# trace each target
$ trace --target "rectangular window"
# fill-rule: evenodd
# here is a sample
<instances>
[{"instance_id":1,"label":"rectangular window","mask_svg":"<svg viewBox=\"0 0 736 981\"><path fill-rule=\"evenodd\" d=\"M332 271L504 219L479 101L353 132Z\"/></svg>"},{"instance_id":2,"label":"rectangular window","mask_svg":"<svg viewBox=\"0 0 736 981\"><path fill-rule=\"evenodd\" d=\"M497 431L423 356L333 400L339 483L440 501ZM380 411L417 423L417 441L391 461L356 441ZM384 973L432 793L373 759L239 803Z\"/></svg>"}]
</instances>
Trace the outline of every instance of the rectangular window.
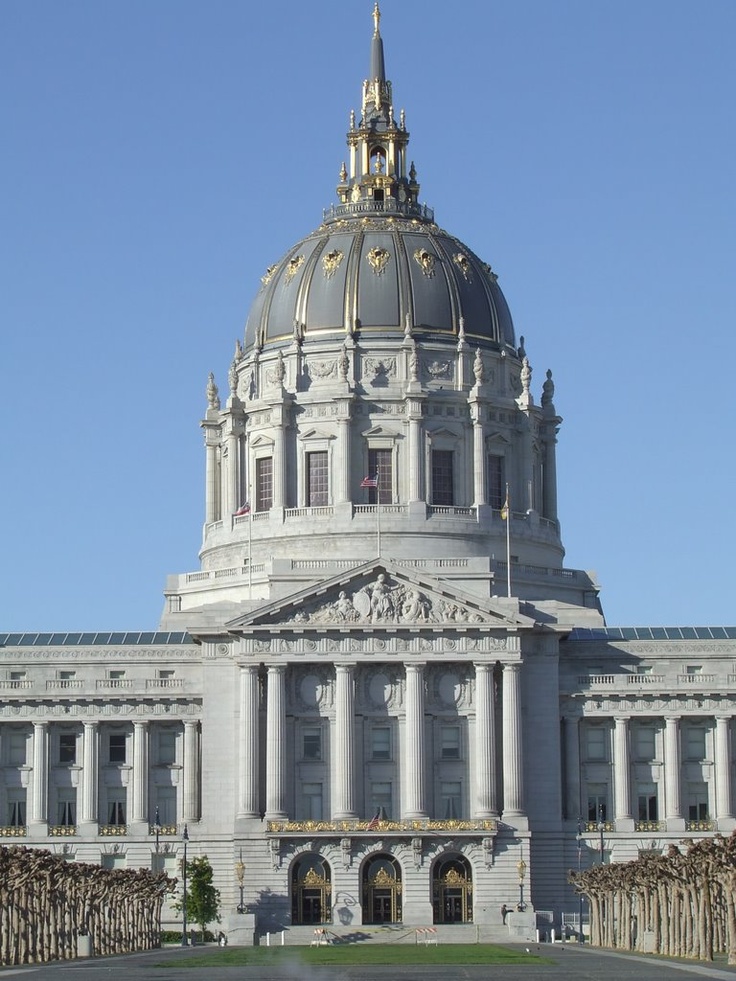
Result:
<instances>
[{"instance_id":1,"label":"rectangular window","mask_svg":"<svg viewBox=\"0 0 736 981\"><path fill-rule=\"evenodd\" d=\"M704 726L688 726L685 730L685 759L692 761L703 761L706 757L706 734Z\"/></svg>"},{"instance_id":2,"label":"rectangular window","mask_svg":"<svg viewBox=\"0 0 736 981\"><path fill-rule=\"evenodd\" d=\"M76 675L76 671L72 670L62 670L58 672L58 679L64 681L70 681L75 679Z\"/></svg>"},{"instance_id":3,"label":"rectangular window","mask_svg":"<svg viewBox=\"0 0 736 981\"><path fill-rule=\"evenodd\" d=\"M319 451L307 453L307 506L312 507L328 506L328 451Z\"/></svg>"},{"instance_id":4,"label":"rectangular window","mask_svg":"<svg viewBox=\"0 0 736 981\"><path fill-rule=\"evenodd\" d=\"M436 506L450 506L454 505L453 480L453 452L445 450L433 450L431 456L431 478L432 496L431 503Z\"/></svg>"},{"instance_id":5,"label":"rectangular window","mask_svg":"<svg viewBox=\"0 0 736 981\"><path fill-rule=\"evenodd\" d=\"M75 733L65 733L63 732L59 734L59 764L64 765L76 764L76 757L77 737Z\"/></svg>"},{"instance_id":6,"label":"rectangular window","mask_svg":"<svg viewBox=\"0 0 736 981\"><path fill-rule=\"evenodd\" d=\"M119 791L108 799L108 825L123 826L126 824L126 803L124 791Z\"/></svg>"},{"instance_id":7,"label":"rectangular window","mask_svg":"<svg viewBox=\"0 0 736 981\"><path fill-rule=\"evenodd\" d=\"M491 507L497 510L501 509L505 500L504 457L492 454L487 456L487 484L488 502Z\"/></svg>"},{"instance_id":8,"label":"rectangular window","mask_svg":"<svg viewBox=\"0 0 736 981\"><path fill-rule=\"evenodd\" d=\"M371 449L368 453L368 476L378 475L378 488L368 488L368 504L374 504L378 503L385 504L393 503L393 454L391 449Z\"/></svg>"},{"instance_id":9,"label":"rectangular window","mask_svg":"<svg viewBox=\"0 0 736 981\"><path fill-rule=\"evenodd\" d=\"M461 754L460 751L460 727L453 725L442 725L440 733L440 754L442 759L459 759Z\"/></svg>"},{"instance_id":10,"label":"rectangular window","mask_svg":"<svg viewBox=\"0 0 736 981\"><path fill-rule=\"evenodd\" d=\"M24 792L9 792L8 796L7 805L8 826L17 828L26 826L26 802Z\"/></svg>"},{"instance_id":11,"label":"rectangular window","mask_svg":"<svg viewBox=\"0 0 736 981\"><path fill-rule=\"evenodd\" d=\"M126 738L125 734L110 733L109 738L109 755L108 762L111 764L124 764L126 761Z\"/></svg>"},{"instance_id":12,"label":"rectangular window","mask_svg":"<svg viewBox=\"0 0 736 981\"><path fill-rule=\"evenodd\" d=\"M161 729L158 734L158 752L157 761L159 765L173 765L176 761L176 733L172 730Z\"/></svg>"},{"instance_id":13,"label":"rectangular window","mask_svg":"<svg viewBox=\"0 0 736 981\"><path fill-rule=\"evenodd\" d=\"M111 681L121 680L125 678L125 671L118 669L113 669L108 672L108 676Z\"/></svg>"},{"instance_id":14,"label":"rectangular window","mask_svg":"<svg viewBox=\"0 0 736 981\"><path fill-rule=\"evenodd\" d=\"M256 511L258 512L270 510L273 505L273 459L270 457L256 459Z\"/></svg>"},{"instance_id":15,"label":"rectangular window","mask_svg":"<svg viewBox=\"0 0 736 981\"><path fill-rule=\"evenodd\" d=\"M589 784L587 794L587 821L596 823L600 820L605 822L607 818L607 793L608 787L604 784Z\"/></svg>"},{"instance_id":16,"label":"rectangular window","mask_svg":"<svg viewBox=\"0 0 736 981\"><path fill-rule=\"evenodd\" d=\"M160 680L172 680L175 676L175 671L172 669L159 669L157 672L157 678Z\"/></svg>"},{"instance_id":17,"label":"rectangular window","mask_svg":"<svg viewBox=\"0 0 736 981\"><path fill-rule=\"evenodd\" d=\"M26 671L10 671L9 676L9 680L18 682L26 679Z\"/></svg>"},{"instance_id":18,"label":"rectangular window","mask_svg":"<svg viewBox=\"0 0 736 981\"><path fill-rule=\"evenodd\" d=\"M704 783L694 783L688 785L687 802L688 820L693 821L707 821L709 818L707 785Z\"/></svg>"},{"instance_id":19,"label":"rectangular window","mask_svg":"<svg viewBox=\"0 0 736 981\"><path fill-rule=\"evenodd\" d=\"M634 726L634 746L636 759L646 761L651 761L655 759L656 755L655 741L656 739L656 732L654 726Z\"/></svg>"},{"instance_id":20,"label":"rectangular window","mask_svg":"<svg viewBox=\"0 0 736 981\"><path fill-rule=\"evenodd\" d=\"M68 792L61 792L58 800L57 811L58 824L61 826L76 826L76 796L72 790Z\"/></svg>"},{"instance_id":21,"label":"rectangular window","mask_svg":"<svg viewBox=\"0 0 736 981\"><path fill-rule=\"evenodd\" d=\"M7 763L11 765L21 766L26 763L27 744L26 733L17 731L11 731L6 739L6 749Z\"/></svg>"},{"instance_id":22,"label":"rectangular window","mask_svg":"<svg viewBox=\"0 0 736 981\"><path fill-rule=\"evenodd\" d=\"M307 727L303 729L302 753L304 760L318 760L322 759L322 732L320 727Z\"/></svg>"},{"instance_id":23,"label":"rectangular window","mask_svg":"<svg viewBox=\"0 0 736 981\"><path fill-rule=\"evenodd\" d=\"M369 806L368 810L371 816L379 815L381 819L389 819L392 812L392 783L385 781L371 782L369 800Z\"/></svg>"},{"instance_id":24,"label":"rectangular window","mask_svg":"<svg viewBox=\"0 0 736 981\"><path fill-rule=\"evenodd\" d=\"M460 782L453 781L451 782L444 782L440 784L441 810L441 818L447 820L460 819L462 815L461 796L462 790Z\"/></svg>"},{"instance_id":25,"label":"rectangular window","mask_svg":"<svg viewBox=\"0 0 736 981\"><path fill-rule=\"evenodd\" d=\"M607 759L607 755L606 751L607 743L608 730L602 726L590 726L586 732L586 747L587 759L590 761L603 761Z\"/></svg>"},{"instance_id":26,"label":"rectangular window","mask_svg":"<svg viewBox=\"0 0 736 981\"><path fill-rule=\"evenodd\" d=\"M637 796L637 810L638 820L646 822L658 820L658 812L656 788L653 784L644 784L639 786Z\"/></svg>"},{"instance_id":27,"label":"rectangular window","mask_svg":"<svg viewBox=\"0 0 736 981\"><path fill-rule=\"evenodd\" d=\"M322 783L302 783L302 795L305 820L313 820L317 821L322 820L323 814L323 800Z\"/></svg>"},{"instance_id":28,"label":"rectangular window","mask_svg":"<svg viewBox=\"0 0 736 981\"><path fill-rule=\"evenodd\" d=\"M156 809L154 812L154 819L157 810L160 825L164 827L171 827L177 824L177 807L176 788L172 786L162 786L157 788L156 795Z\"/></svg>"},{"instance_id":29,"label":"rectangular window","mask_svg":"<svg viewBox=\"0 0 736 981\"><path fill-rule=\"evenodd\" d=\"M373 760L387 760L391 759L391 731L389 727L378 726L373 728L371 734L371 755Z\"/></svg>"},{"instance_id":30,"label":"rectangular window","mask_svg":"<svg viewBox=\"0 0 736 981\"><path fill-rule=\"evenodd\" d=\"M686 674L692 677L696 677L702 673L702 665L690 664L686 666Z\"/></svg>"}]
</instances>

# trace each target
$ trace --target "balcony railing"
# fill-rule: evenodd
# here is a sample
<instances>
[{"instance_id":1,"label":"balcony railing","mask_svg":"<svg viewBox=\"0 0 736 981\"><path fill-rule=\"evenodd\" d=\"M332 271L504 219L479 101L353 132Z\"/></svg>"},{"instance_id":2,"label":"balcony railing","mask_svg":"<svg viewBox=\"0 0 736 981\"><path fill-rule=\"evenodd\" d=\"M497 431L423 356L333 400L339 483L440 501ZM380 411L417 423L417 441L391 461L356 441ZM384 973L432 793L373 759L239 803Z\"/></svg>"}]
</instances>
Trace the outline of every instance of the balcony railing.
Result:
<instances>
[{"instance_id":1,"label":"balcony railing","mask_svg":"<svg viewBox=\"0 0 736 981\"><path fill-rule=\"evenodd\" d=\"M116 837L125 836L128 834L127 826L122 824L107 824L107 825L98 825L98 832L100 836Z\"/></svg>"},{"instance_id":2,"label":"balcony railing","mask_svg":"<svg viewBox=\"0 0 736 981\"><path fill-rule=\"evenodd\" d=\"M664 831L666 827L665 822L656 820L640 820L635 822L635 831L640 832L657 832Z\"/></svg>"},{"instance_id":3,"label":"balcony railing","mask_svg":"<svg viewBox=\"0 0 736 981\"><path fill-rule=\"evenodd\" d=\"M74 825L49 825L48 832L50 837L68 837L77 835L77 827Z\"/></svg>"},{"instance_id":4,"label":"balcony railing","mask_svg":"<svg viewBox=\"0 0 736 981\"><path fill-rule=\"evenodd\" d=\"M25 837L27 834L27 828L23 825L7 825L5 826L0 826L0 837Z\"/></svg>"},{"instance_id":5,"label":"balcony railing","mask_svg":"<svg viewBox=\"0 0 736 981\"><path fill-rule=\"evenodd\" d=\"M706 832L715 830L716 826L714 821L710 819L703 820L689 820L685 822L685 831Z\"/></svg>"},{"instance_id":6,"label":"balcony railing","mask_svg":"<svg viewBox=\"0 0 736 981\"><path fill-rule=\"evenodd\" d=\"M170 825L159 825L158 828L154 825L149 825L149 836L156 836L157 832L160 837L170 837L178 835L178 827L175 823Z\"/></svg>"}]
</instances>

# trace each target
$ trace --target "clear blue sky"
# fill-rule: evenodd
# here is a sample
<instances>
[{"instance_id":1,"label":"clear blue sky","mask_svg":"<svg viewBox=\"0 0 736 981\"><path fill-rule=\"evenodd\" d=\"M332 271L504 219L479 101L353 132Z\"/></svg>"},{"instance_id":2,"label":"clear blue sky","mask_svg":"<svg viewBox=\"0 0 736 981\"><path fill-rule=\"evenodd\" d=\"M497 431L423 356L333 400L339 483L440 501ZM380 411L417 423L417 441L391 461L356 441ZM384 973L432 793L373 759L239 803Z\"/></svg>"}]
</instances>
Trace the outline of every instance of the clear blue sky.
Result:
<instances>
[{"instance_id":1,"label":"clear blue sky","mask_svg":"<svg viewBox=\"0 0 736 981\"><path fill-rule=\"evenodd\" d=\"M264 269L321 220L321 209L333 201L350 109L357 108L368 65L372 0L255 4L232 0L3 0L0 10L2 117L0 256L3 562L0 577L0 630L151 629L158 623L166 573L196 570L204 510L204 454L199 427L210 369L225 388L227 368ZM610 624L734 624L734 402L730 381L736 355L734 137L736 3L732 0L558 0L473 0L456 3L383 0L382 31L397 110L405 106L423 200L435 208L438 222L463 240L496 269L533 366L537 395L547 367L553 368L563 425L559 445L559 497L568 566L596 570Z\"/></svg>"}]
</instances>

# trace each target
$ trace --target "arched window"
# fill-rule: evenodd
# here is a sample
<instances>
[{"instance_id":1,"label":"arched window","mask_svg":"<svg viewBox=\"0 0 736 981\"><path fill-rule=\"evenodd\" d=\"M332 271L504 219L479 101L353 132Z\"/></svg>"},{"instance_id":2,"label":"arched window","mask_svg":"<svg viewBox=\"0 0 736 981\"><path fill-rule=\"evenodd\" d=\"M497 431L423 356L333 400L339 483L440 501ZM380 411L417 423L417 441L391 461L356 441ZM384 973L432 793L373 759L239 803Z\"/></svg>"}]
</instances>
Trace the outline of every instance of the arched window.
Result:
<instances>
[{"instance_id":1,"label":"arched window","mask_svg":"<svg viewBox=\"0 0 736 981\"><path fill-rule=\"evenodd\" d=\"M332 922L331 897L331 872L329 864L321 856L311 853L302 856L293 864L291 880L292 920L293 924L316 924Z\"/></svg>"},{"instance_id":2,"label":"arched window","mask_svg":"<svg viewBox=\"0 0 736 981\"><path fill-rule=\"evenodd\" d=\"M364 864L362 876L363 922L367 924L397 923L402 921L402 891L401 868L397 860L387 855L375 855Z\"/></svg>"},{"instance_id":3,"label":"arched window","mask_svg":"<svg viewBox=\"0 0 736 981\"><path fill-rule=\"evenodd\" d=\"M433 899L433 923L470 923L473 919L472 894L472 872L470 864L464 857L456 855L446 855L439 858L434 866L432 879Z\"/></svg>"}]
</instances>

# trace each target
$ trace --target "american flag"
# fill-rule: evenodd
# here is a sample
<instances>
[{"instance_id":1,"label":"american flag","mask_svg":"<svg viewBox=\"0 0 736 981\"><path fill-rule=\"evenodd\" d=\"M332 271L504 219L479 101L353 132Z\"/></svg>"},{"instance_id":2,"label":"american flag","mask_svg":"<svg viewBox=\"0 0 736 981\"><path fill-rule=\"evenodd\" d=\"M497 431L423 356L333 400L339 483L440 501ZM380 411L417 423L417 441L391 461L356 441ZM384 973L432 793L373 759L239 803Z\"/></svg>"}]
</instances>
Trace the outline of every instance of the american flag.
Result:
<instances>
[{"instance_id":1,"label":"american flag","mask_svg":"<svg viewBox=\"0 0 736 981\"><path fill-rule=\"evenodd\" d=\"M376 471L375 475L368 475L363 478L361 482L361 488L378 488L378 474Z\"/></svg>"},{"instance_id":2,"label":"american flag","mask_svg":"<svg viewBox=\"0 0 736 981\"><path fill-rule=\"evenodd\" d=\"M234 512L235 516L241 516L249 514L251 509L249 503L245 502Z\"/></svg>"}]
</instances>

